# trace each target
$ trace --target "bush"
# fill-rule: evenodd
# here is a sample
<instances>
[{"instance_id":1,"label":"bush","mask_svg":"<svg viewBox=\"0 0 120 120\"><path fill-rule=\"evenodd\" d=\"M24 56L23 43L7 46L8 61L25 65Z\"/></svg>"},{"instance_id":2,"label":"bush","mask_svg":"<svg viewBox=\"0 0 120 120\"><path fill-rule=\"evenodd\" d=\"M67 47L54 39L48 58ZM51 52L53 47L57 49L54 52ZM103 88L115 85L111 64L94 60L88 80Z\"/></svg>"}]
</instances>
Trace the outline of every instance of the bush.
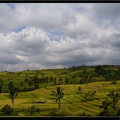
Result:
<instances>
[{"instance_id":1,"label":"bush","mask_svg":"<svg viewBox=\"0 0 120 120\"><path fill-rule=\"evenodd\" d=\"M117 114L117 116L120 116L120 109L118 109Z\"/></svg>"},{"instance_id":2,"label":"bush","mask_svg":"<svg viewBox=\"0 0 120 120\"><path fill-rule=\"evenodd\" d=\"M93 100L96 93L96 91L88 91L88 92L81 95L83 103L84 102Z\"/></svg>"},{"instance_id":3,"label":"bush","mask_svg":"<svg viewBox=\"0 0 120 120\"><path fill-rule=\"evenodd\" d=\"M90 115L83 112L84 113L80 113L79 116L90 116Z\"/></svg>"},{"instance_id":4,"label":"bush","mask_svg":"<svg viewBox=\"0 0 120 120\"><path fill-rule=\"evenodd\" d=\"M57 112L55 111L57 110L51 110L49 114L49 116L58 116Z\"/></svg>"},{"instance_id":5,"label":"bush","mask_svg":"<svg viewBox=\"0 0 120 120\"><path fill-rule=\"evenodd\" d=\"M40 109L34 106L30 106L32 107L28 107L28 111L29 115L33 115L35 112L39 112L40 110Z\"/></svg>"},{"instance_id":6,"label":"bush","mask_svg":"<svg viewBox=\"0 0 120 120\"><path fill-rule=\"evenodd\" d=\"M13 108L9 107L11 106L7 104L6 106L5 104L5 106L1 108L1 113L2 111L3 115L12 115L14 111L13 112Z\"/></svg>"},{"instance_id":7,"label":"bush","mask_svg":"<svg viewBox=\"0 0 120 120\"><path fill-rule=\"evenodd\" d=\"M108 111L103 111L101 112L100 112L99 116L108 116Z\"/></svg>"},{"instance_id":8,"label":"bush","mask_svg":"<svg viewBox=\"0 0 120 120\"><path fill-rule=\"evenodd\" d=\"M80 94L82 89L80 85L77 90L77 94Z\"/></svg>"},{"instance_id":9,"label":"bush","mask_svg":"<svg viewBox=\"0 0 120 120\"><path fill-rule=\"evenodd\" d=\"M67 116L67 113L64 111L52 110L51 110L49 114L49 116Z\"/></svg>"},{"instance_id":10,"label":"bush","mask_svg":"<svg viewBox=\"0 0 120 120\"><path fill-rule=\"evenodd\" d=\"M117 82L116 81L112 81L111 84L117 84Z\"/></svg>"}]
</instances>

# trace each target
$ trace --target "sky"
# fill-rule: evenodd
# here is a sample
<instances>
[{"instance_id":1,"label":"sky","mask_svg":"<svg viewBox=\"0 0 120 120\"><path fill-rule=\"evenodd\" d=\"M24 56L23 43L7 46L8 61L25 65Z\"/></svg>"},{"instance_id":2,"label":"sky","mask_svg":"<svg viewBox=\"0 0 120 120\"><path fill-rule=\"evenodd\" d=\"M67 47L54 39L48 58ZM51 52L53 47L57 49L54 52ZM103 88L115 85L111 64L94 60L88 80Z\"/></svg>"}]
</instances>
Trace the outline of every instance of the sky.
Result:
<instances>
[{"instance_id":1,"label":"sky","mask_svg":"<svg viewBox=\"0 0 120 120\"><path fill-rule=\"evenodd\" d=\"M0 71L20 71L29 69L30 70L51 69L56 68L60 68L85 65L113 65L120 64L120 3L0 3Z\"/></svg>"}]
</instances>

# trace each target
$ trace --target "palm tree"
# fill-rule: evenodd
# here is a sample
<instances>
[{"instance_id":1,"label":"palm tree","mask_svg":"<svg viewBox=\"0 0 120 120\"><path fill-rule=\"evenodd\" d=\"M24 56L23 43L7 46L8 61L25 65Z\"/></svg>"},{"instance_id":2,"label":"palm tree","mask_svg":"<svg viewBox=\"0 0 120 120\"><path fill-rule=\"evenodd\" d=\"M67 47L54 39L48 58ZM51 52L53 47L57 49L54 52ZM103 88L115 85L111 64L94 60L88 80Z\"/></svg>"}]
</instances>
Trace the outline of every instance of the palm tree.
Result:
<instances>
[{"instance_id":1,"label":"palm tree","mask_svg":"<svg viewBox=\"0 0 120 120\"><path fill-rule=\"evenodd\" d=\"M111 103L106 97L105 101L103 101L101 106L99 107L100 109L103 108L103 111L99 114L101 115L105 115L105 117L108 113L108 108Z\"/></svg>"},{"instance_id":2,"label":"palm tree","mask_svg":"<svg viewBox=\"0 0 120 120\"><path fill-rule=\"evenodd\" d=\"M103 108L105 112L108 110L108 106L110 105L110 101L107 100L107 97L106 100L102 102L102 106L101 104L100 108Z\"/></svg>"},{"instance_id":3,"label":"palm tree","mask_svg":"<svg viewBox=\"0 0 120 120\"><path fill-rule=\"evenodd\" d=\"M119 94L114 92L114 91L110 92L108 95L111 99L111 106L113 109L116 115L116 106L118 103L118 101L120 98Z\"/></svg>"},{"instance_id":4,"label":"palm tree","mask_svg":"<svg viewBox=\"0 0 120 120\"><path fill-rule=\"evenodd\" d=\"M18 88L16 87L14 87L14 83L13 82L9 82L8 87L9 95L9 97L12 101L12 105L14 111L14 100L18 95Z\"/></svg>"},{"instance_id":5,"label":"palm tree","mask_svg":"<svg viewBox=\"0 0 120 120\"><path fill-rule=\"evenodd\" d=\"M53 90L51 95L55 97L57 103L58 100L58 109L60 112L60 99L63 98L64 92L63 94L63 89L60 87L56 87L56 92L54 91Z\"/></svg>"}]
</instances>

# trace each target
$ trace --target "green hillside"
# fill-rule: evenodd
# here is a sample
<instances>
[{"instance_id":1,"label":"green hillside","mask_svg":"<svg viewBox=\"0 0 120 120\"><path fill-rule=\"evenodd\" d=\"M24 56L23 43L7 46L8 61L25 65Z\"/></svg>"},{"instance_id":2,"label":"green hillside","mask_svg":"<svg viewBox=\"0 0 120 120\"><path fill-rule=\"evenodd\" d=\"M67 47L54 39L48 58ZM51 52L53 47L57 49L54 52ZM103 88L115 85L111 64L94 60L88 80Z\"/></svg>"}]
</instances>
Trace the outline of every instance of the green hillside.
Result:
<instances>
[{"instance_id":1,"label":"green hillside","mask_svg":"<svg viewBox=\"0 0 120 120\"><path fill-rule=\"evenodd\" d=\"M56 91L56 87L60 87L63 88L64 95L61 99L61 116L87 116L85 115L92 116L100 116L100 112L102 112L103 108L99 108L105 100L108 94L112 91L116 92L120 95L120 80L118 79L112 79L108 80L108 77L105 77L109 74L107 72L104 74L100 75L94 70L97 68L91 67L75 67L77 68L62 69L58 69L38 70L29 70L17 72L0 72L0 78L3 83L3 86L2 91L0 95L0 109L2 109L5 105L9 104L12 108L12 102L10 98L9 100L9 95L8 86L9 82L13 82L15 86L15 87L19 88L19 92L18 96L14 99L14 108L15 116L56 116L58 111L58 103L55 102L55 98L54 100L51 95L52 91ZM115 73L114 74L119 78L119 75L118 77L116 73L120 71L115 68L111 68L111 74ZM115 115L111 107L109 105L109 112L108 116L113 116ZM120 110L120 101L119 99L116 110ZM37 110L34 109L32 113L30 111L30 107L32 107L33 105ZM88 96L94 91L96 92L94 96ZM2 111L0 112L1 116L5 116L4 115ZM39 87L35 88L35 86L37 83ZM35 80L40 81L35 84ZM104 68L104 70L109 70L106 68ZM41 104L40 101L44 101ZM109 96L108 99L110 99Z\"/></svg>"}]
</instances>

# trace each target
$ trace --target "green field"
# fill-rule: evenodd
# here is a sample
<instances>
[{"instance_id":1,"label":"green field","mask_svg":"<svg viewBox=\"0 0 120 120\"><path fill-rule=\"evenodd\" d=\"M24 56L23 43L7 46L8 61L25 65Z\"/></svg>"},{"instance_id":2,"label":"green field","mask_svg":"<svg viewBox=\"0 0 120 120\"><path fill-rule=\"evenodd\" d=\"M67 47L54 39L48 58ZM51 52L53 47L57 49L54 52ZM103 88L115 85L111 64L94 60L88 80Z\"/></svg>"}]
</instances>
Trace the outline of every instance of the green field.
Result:
<instances>
[{"instance_id":1,"label":"green field","mask_svg":"<svg viewBox=\"0 0 120 120\"><path fill-rule=\"evenodd\" d=\"M100 112L103 110L99 108L99 107L105 99L107 95L110 91L114 91L120 94L120 80L115 81L118 83L114 84L111 84L111 81L106 81L101 77L97 77L93 76L96 81L94 82L82 84L78 84L77 81L79 81L79 74L84 70L82 69L77 69L73 70L69 69L53 69L49 70L23 71L21 73L19 72L2 72L0 73L0 77L4 83L4 86L3 93L0 94L0 109L6 105L7 104L11 106L12 106L12 103L8 96L9 94L7 90L8 84L10 81L14 82L15 86L19 87L21 90L20 82L22 81L24 82L24 86L29 88L29 86L24 81L26 74L29 80L31 76L32 77L37 74L39 78L46 77L56 77L58 83L60 76L62 79L62 84L57 84L55 85L50 82L50 78L48 81L46 88L44 87L44 83L39 84L39 88L34 90L26 91L20 91L18 95L15 99L14 107L16 112L17 112L17 116L48 116L52 115L50 114L53 110L57 111L58 107L58 103L56 103L54 98L53 100L51 96L50 97L51 92L56 90L56 86L59 86L65 90L63 90L64 94L63 98L61 100L61 108L60 110L67 114L65 115L68 116L79 116L83 113L87 114L90 116L99 116ZM89 91L96 91L96 93L93 99L88 101L84 102L82 96L80 95L85 95L83 94ZM34 112L33 114L29 115L28 108L28 107L32 107L30 106L34 106L40 109L38 112ZM65 81L64 83L66 77L67 77L69 81L74 81L73 83L65 84ZM89 68L88 66L87 71L94 72L94 68ZM77 92L78 87L81 87L81 91L78 95ZM120 100L119 100L117 105L117 109L119 109L120 107ZM44 103L37 103L42 100L46 102ZM30 86L34 88L34 84ZM113 115L111 111L111 116ZM100 80L102 81L100 83L99 79Z\"/></svg>"}]
</instances>

